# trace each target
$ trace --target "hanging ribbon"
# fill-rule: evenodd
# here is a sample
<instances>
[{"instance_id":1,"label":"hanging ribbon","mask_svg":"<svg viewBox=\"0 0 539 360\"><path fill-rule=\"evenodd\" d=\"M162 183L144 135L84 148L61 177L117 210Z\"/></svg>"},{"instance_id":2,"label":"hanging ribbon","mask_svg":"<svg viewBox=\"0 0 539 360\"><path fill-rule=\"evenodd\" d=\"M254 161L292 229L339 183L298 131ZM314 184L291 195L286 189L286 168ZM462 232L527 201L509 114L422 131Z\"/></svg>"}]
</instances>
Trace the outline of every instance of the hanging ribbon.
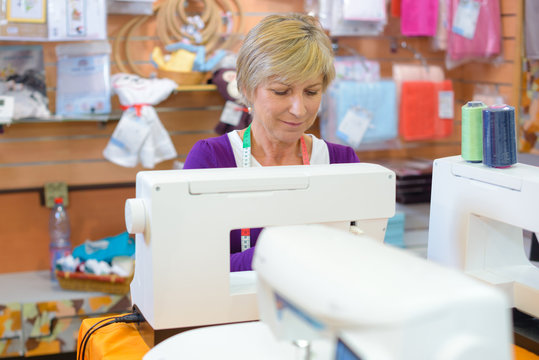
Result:
<instances>
[{"instance_id":1,"label":"hanging ribbon","mask_svg":"<svg viewBox=\"0 0 539 360\"><path fill-rule=\"evenodd\" d=\"M145 106L151 106L151 104L141 103L139 104L135 104L126 106L122 105L120 105L120 108L124 111L128 110L130 108L134 108L136 112L137 117L140 117L141 115L142 108Z\"/></svg>"}]
</instances>

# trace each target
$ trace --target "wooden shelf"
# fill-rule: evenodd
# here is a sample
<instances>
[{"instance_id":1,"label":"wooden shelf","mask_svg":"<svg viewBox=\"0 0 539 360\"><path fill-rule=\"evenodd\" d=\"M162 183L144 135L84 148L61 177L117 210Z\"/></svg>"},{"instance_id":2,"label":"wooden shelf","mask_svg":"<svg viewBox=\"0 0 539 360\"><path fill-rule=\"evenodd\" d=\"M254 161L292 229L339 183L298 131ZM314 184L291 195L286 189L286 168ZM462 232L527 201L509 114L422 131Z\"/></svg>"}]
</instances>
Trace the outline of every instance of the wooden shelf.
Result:
<instances>
[{"instance_id":1,"label":"wooden shelf","mask_svg":"<svg viewBox=\"0 0 539 360\"><path fill-rule=\"evenodd\" d=\"M212 84L203 84L199 85L181 85L176 88L176 91L182 92L191 91L213 91L217 90L217 86Z\"/></svg>"}]
</instances>

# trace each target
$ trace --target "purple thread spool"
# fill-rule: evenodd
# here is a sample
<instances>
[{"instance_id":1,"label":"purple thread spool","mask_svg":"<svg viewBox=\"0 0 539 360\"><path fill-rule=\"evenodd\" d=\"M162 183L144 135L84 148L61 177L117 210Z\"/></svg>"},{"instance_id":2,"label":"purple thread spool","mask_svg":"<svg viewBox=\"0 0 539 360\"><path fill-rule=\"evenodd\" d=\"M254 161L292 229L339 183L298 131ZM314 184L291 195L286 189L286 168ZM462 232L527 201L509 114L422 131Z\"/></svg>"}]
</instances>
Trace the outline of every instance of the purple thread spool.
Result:
<instances>
[{"instance_id":1,"label":"purple thread spool","mask_svg":"<svg viewBox=\"0 0 539 360\"><path fill-rule=\"evenodd\" d=\"M517 158L515 122L515 108L511 106L505 105L493 105L483 110L483 163L489 167L502 168L506 168L511 166L517 162Z\"/></svg>"}]
</instances>

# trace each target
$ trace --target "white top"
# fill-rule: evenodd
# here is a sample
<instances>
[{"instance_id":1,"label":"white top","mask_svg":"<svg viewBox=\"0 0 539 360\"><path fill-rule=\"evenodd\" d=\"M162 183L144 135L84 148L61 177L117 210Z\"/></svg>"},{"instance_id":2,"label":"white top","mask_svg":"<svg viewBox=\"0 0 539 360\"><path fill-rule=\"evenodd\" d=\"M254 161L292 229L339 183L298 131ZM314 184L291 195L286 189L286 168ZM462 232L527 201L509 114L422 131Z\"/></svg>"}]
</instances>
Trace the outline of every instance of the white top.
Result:
<instances>
[{"instance_id":1,"label":"white top","mask_svg":"<svg viewBox=\"0 0 539 360\"><path fill-rule=\"evenodd\" d=\"M311 134L306 134L311 137L313 145L310 160L310 165L330 164L329 151L326 142L318 138ZM240 167L242 163L243 149L243 141L239 135L237 129L228 133L227 134L233 150L237 166ZM261 164L253 156L251 159L251 167L261 167Z\"/></svg>"}]
</instances>

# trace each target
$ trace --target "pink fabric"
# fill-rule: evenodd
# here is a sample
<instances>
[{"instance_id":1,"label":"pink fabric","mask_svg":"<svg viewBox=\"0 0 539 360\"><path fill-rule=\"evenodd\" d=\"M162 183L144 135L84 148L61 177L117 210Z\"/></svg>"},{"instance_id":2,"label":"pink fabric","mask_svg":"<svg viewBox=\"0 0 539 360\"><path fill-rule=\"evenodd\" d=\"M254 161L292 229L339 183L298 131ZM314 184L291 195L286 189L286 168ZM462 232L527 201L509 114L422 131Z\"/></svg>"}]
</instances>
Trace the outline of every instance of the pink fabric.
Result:
<instances>
[{"instance_id":1,"label":"pink fabric","mask_svg":"<svg viewBox=\"0 0 539 360\"><path fill-rule=\"evenodd\" d=\"M481 5L479 14L473 39L469 39L454 33L451 30L451 25L448 34L448 47L447 52L449 59L454 61L477 58L484 58L499 54L501 49L501 17L499 4L499 0L483 0L479 1ZM449 17L449 24L453 24L453 19L457 11L459 0L450 0Z\"/></svg>"},{"instance_id":2,"label":"pink fabric","mask_svg":"<svg viewBox=\"0 0 539 360\"><path fill-rule=\"evenodd\" d=\"M401 0L401 33L406 36L433 36L436 34L438 14L438 0Z\"/></svg>"},{"instance_id":3,"label":"pink fabric","mask_svg":"<svg viewBox=\"0 0 539 360\"><path fill-rule=\"evenodd\" d=\"M448 20L449 4L450 0L440 0L438 9L438 13L437 30L432 42L433 46L433 50L447 50L447 46L449 26Z\"/></svg>"}]
</instances>

